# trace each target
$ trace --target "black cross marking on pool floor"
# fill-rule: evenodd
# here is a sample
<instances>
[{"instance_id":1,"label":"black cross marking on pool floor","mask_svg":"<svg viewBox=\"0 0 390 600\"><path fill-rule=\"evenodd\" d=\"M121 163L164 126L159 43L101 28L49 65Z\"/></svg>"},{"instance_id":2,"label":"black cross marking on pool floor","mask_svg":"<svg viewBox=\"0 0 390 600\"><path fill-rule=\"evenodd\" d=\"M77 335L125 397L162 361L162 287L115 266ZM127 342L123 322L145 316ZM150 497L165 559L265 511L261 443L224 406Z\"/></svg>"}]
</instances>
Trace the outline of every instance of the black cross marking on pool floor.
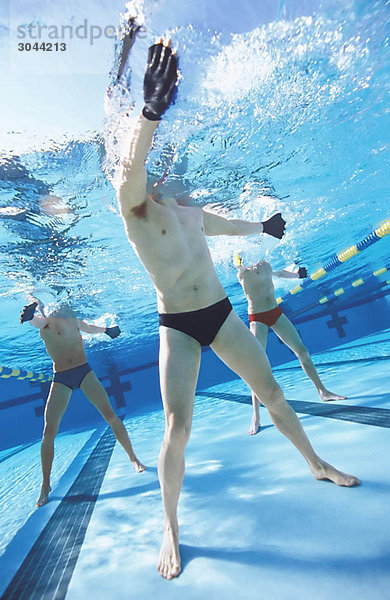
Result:
<instances>
[{"instance_id":1,"label":"black cross marking on pool floor","mask_svg":"<svg viewBox=\"0 0 390 600\"><path fill-rule=\"evenodd\" d=\"M316 402L293 401L289 400L288 402L296 412L340 420L348 421L367 425L371 425L379 427L390 428L390 409L356 406L348 406L332 403L323 404ZM197 396L209 397L252 405L252 401L250 396L242 394L234 394L210 392L197 392Z\"/></svg>"},{"instance_id":2,"label":"black cross marking on pool floor","mask_svg":"<svg viewBox=\"0 0 390 600\"><path fill-rule=\"evenodd\" d=\"M121 374L119 373L115 364L110 364L108 368L108 374L110 382L110 386L106 388L107 393L112 396L115 400L116 406L118 409L126 406L126 402L124 394L125 391L130 391L132 388L130 381L128 380L122 382L120 378Z\"/></svg>"},{"instance_id":3,"label":"black cross marking on pool floor","mask_svg":"<svg viewBox=\"0 0 390 600\"><path fill-rule=\"evenodd\" d=\"M342 338L346 336L346 334L343 326L348 322L347 317L340 317L337 310L333 307L329 305L329 312L332 318L328 321L326 323L329 329L335 328L337 332L339 337Z\"/></svg>"},{"instance_id":4,"label":"black cross marking on pool floor","mask_svg":"<svg viewBox=\"0 0 390 600\"><path fill-rule=\"evenodd\" d=\"M38 385L40 388L39 392L14 398L10 400L2 401L0 403L0 410L3 410L11 408L37 400L42 400L43 408L40 406L34 408L36 416L40 416L43 414L44 406L50 385L50 383L44 383L40 384L36 383L31 383L31 386L34 387Z\"/></svg>"},{"instance_id":5,"label":"black cross marking on pool floor","mask_svg":"<svg viewBox=\"0 0 390 600\"><path fill-rule=\"evenodd\" d=\"M115 438L109 426L105 431L72 485L41 533L2 596L2 600L64 600L85 536L90 519L115 445Z\"/></svg>"}]
</instances>

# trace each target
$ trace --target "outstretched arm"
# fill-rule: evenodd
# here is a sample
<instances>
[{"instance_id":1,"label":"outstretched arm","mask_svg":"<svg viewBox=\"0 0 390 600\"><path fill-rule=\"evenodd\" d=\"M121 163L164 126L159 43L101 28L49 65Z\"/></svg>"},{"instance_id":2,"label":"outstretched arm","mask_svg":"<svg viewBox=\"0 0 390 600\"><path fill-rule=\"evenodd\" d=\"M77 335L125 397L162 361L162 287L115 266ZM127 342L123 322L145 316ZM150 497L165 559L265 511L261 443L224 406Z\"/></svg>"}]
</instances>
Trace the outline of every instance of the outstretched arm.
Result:
<instances>
[{"instance_id":1,"label":"outstretched arm","mask_svg":"<svg viewBox=\"0 0 390 600\"><path fill-rule=\"evenodd\" d=\"M78 321L80 331L91 334L97 334L104 333L108 335L109 337L114 338L118 336L121 332L119 326L106 327L102 327L95 325L87 323L85 321L79 320Z\"/></svg>"},{"instance_id":2,"label":"outstretched arm","mask_svg":"<svg viewBox=\"0 0 390 600\"><path fill-rule=\"evenodd\" d=\"M273 270L272 275L277 277L280 278L291 279L295 279L306 278L307 276L307 269L304 267L299 267L298 271L297 272L293 272L286 270L274 271Z\"/></svg>"},{"instance_id":3,"label":"outstretched arm","mask_svg":"<svg viewBox=\"0 0 390 600\"><path fill-rule=\"evenodd\" d=\"M299 278L298 273L287 271L289 270L282 270L278 271L273 271L271 275L279 278L290 279L295 279Z\"/></svg>"},{"instance_id":4,"label":"outstretched arm","mask_svg":"<svg viewBox=\"0 0 390 600\"><path fill-rule=\"evenodd\" d=\"M285 227L285 222L282 218L280 213L278 213L266 221L262 222L250 222L242 220L232 219L227 219L203 209L205 232L207 236L218 235L243 236L247 236L255 234L266 233L279 239L283 236Z\"/></svg>"},{"instance_id":5,"label":"outstretched arm","mask_svg":"<svg viewBox=\"0 0 390 600\"><path fill-rule=\"evenodd\" d=\"M43 304L39 301L35 301L30 304L23 307L20 318L20 323L29 322L33 326L39 329L41 329L45 327L48 321L48 319L44 316L35 315L35 312L39 304L39 308L43 314Z\"/></svg>"},{"instance_id":6,"label":"outstretched arm","mask_svg":"<svg viewBox=\"0 0 390 600\"><path fill-rule=\"evenodd\" d=\"M86 322L82 320L78 320L79 327L80 331L91 334L94 334L105 333L106 329L106 327L102 327L87 323Z\"/></svg>"},{"instance_id":7,"label":"outstretched arm","mask_svg":"<svg viewBox=\"0 0 390 600\"><path fill-rule=\"evenodd\" d=\"M205 234L209 236L219 235L240 236L246 236L263 233L263 222L250 222L234 219L227 219L204 209L202 210L204 218Z\"/></svg>"}]
</instances>

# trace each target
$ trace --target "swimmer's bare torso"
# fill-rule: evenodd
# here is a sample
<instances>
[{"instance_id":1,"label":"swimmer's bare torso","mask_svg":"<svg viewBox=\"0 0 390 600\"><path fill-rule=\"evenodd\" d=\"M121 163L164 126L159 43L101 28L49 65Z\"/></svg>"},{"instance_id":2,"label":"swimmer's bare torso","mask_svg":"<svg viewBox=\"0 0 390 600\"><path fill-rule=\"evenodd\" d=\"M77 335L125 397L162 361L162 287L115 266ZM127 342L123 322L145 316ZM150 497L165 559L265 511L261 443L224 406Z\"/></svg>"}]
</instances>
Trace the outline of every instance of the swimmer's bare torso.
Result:
<instances>
[{"instance_id":1,"label":"swimmer's bare torso","mask_svg":"<svg viewBox=\"0 0 390 600\"><path fill-rule=\"evenodd\" d=\"M216 275L205 237L204 212L199 208L178 205L174 199L167 199L157 202L152 195L148 195L142 204L127 212L122 211L128 238L156 287L159 313L173 313L200 309L210 305L224 298L226 294Z\"/></svg>"},{"instance_id":2,"label":"swimmer's bare torso","mask_svg":"<svg viewBox=\"0 0 390 600\"><path fill-rule=\"evenodd\" d=\"M47 317L45 326L40 329L40 335L45 345L47 351L53 362L54 371L62 371L79 366L87 362L85 353L83 340L80 332L79 321L74 318L63 318Z\"/></svg>"},{"instance_id":3,"label":"swimmer's bare torso","mask_svg":"<svg viewBox=\"0 0 390 600\"><path fill-rule=\"evenodd\" d=\"M237 275L248 301L248 312L251 314L258 313L270 310L277 306L272 278L272 266L266 261L263 260L250 267L240 269Z\"/></svg>"},{"instance_id":4,"label":"swimmer's bare torso","mask_svg":"<svg viewBox=\"0 0 390 600\"><path fill-rule=\"evenodd\" d=\"M227 227L226 220L196 207L179 205L174 198L169 198L169 189L166 185L160 187L161 193L147 193L147 175L144 164L146 154L150 147L158 122L148 120L140 116L131 141L128 155L122 159L122 176L118 191L119 206L128 238L138 256L152 280L157 291L158 309L160 313L173 313L197 310L214 304L227 296L217 277L205 236L218 234L218 226ZM261 232L262 226L257 223L252 225L254 232Z\"/></svg>"}]
</instances>

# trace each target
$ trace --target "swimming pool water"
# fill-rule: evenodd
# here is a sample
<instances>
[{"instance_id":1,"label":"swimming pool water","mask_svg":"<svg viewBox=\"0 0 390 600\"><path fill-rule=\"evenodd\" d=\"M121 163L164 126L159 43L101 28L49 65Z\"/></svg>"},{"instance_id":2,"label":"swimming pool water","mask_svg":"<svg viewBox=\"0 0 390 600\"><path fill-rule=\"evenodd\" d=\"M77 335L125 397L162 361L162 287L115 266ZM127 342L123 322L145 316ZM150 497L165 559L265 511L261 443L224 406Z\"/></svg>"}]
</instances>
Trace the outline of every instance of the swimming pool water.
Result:
<instances>
[{"instance_id":1,"label":"swimming pool water","mask_svg":"<svg viewBox=\"0 0 390 600\"><path fill-rule=\"evenodd\" d=\"M239 248L247 262L266 256L278 269L297 260L312 272L324 264L333 254L359 241L388 217L387 178L389 167L388 87L389 61L389 17L386 3L357 0L296 5L288 1L259 11L256 3L249 2L239 18L232 3L198 4L192 15L173 0L158 6L148 0L137 4L149 20L146 38L138 40L131 58L132 79L131 96L137 113L142 99L142 78L146 48L153 36L168 28L179 51L183 77L177 101L162 123L147 168L158 176L170 164L170 177L183 179L195 198L227 216L257 220L281 209L288 223L287 234L281 243L258 236L236 239L210 239L210 247L217 271L233 302L242 302L242 293L236 281L231 255ZM129 246L115 204L114 193L104 174L106 153L102 112L109 67L108 52L103 62L97 46L93 66L100 67L94 98L89 110L97 114L95 131L61 135L29 137L33 122L19 134L8 131L3 150L0 167L0 207L15 207L24 212L24 220L0 219L2 320L3 344L0 350L0 364L42 372L51 370L35 332L18 326L18 315L29 294L36 293L50 306L62 301L72 301L81 316L108 325L118 321L123 333L114 345L100 337L87 339L87 349L104 371L109 353L115 357L139 353L156 340L155 296L150 281ZM383 240L326 277L329 289L388 265L389 238ZM122 3L103 4L95 16L117 21ZM8 93L24 82L7 65L4 76L9 82ZM34 9L48 19L59 17L54 4L38 5ZM76 73L62 82L72 90L80 75ZM15 22L4 20L3 45ZM45 105L50 100L42 94L40 116L43 132ZM277 293L282 295L290 289L287 282L276 282ZM79 15L79 6L72 2L63 17L70 12ZM48 74L45 81L54 81L55 74ZM25 148L20 148L19 139L26 139ZM114 42L109 49L112 63ZM61 101L51 96L51 105ZM56 125L61 129L61 112Z\"/></svg>"},{"instance_id":2,"label":"swimming pool water","mask_svg":"<svg viewBox=\"0 0 390 600\"><path fill-rule=\"evenodd\" d=\"M386 516L387 512L390 403L388 391L389 331L389 235L296 295L290 294L291 282L275 281L276 295L283 298L283 309L298 327L324 381L331 390L349 397L341 403L324 405L294 357L270 335L269 350L276 377L318 451L337 466L362 478L363 486L350 490L313 481L302 458L272 425L265 410L261 408L262 430L258 436L247 436L251 416L250 391L205 350L195 404L193 430L187 450L186 475L179 507L183 574L173 582L162 581L155 568L160 544L162 511L156 464L165 428L157 377L158 333L154 288L127 242L108 175L115 169L115 148L111 135L119 105L104 115L105 92L119 46L112 40L101 40L92 48L75 43L56 65L15 54L15 30L20 21L77 22L86 16L100 23L117 23L124 8L121 1L93 3L71 0L60 8L57 2L14 3L0 11L0 43L4 85L0 122L5 126L0 153L0 269L1 326L0 365L49 375L52 367L36 330L18 324L20 309L36 293L49 308L70 301L80 317L100 325L118 324L123 332L117 340L85 336L87 356L126 422L135 450L149 470L138 476L100 418L75 393L56 441L51 500L42 510L34 509L40 486L39 434L48 385L0 378L0 406L5 434L0 449L0 594L14 580L39 597L106 598L220 599L241 598L384 600L389 588ZM147 23L145 37L137 39L130 61L132 119L142 106L142 78L148 45L161 33L170 35L179 53L182 77L177 101L162 121L146 166L157 177L168 168L170 180L181 180L197 201L230 218L263 219L280 210L288 223L282 243L263 237L209 239L216 270L237 312L246 320L246 306L231 258L239 250L247 263L266 257L277 270L296 262L314 272L342 250L362 240L390 217L388 195L389 149L389 6L381 0L315 0L234 3L227 0L202 0L192 5L174 0L138 0L130 4Z\"/></svg>"}]
</instances>

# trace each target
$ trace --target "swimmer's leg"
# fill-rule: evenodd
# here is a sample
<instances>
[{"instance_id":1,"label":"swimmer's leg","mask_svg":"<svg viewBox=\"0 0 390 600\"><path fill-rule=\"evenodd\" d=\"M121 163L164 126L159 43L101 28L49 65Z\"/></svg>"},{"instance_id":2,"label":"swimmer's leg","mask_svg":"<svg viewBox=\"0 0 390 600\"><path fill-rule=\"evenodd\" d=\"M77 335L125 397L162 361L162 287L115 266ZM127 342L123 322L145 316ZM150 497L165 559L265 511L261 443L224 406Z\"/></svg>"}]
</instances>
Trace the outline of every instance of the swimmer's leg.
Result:
<instances>
[{"instance_id":1,"label":"swimmer's leg","mask_svg":"<svg viewBox=\"0 0 390 600\"><path fill-rule=\"evenodd\" d=\"M260 422L260 402L253 391L251 392L252 398L253 413L251 425L248 431L248 435L253 435L257 434L261 427ZM268 326L263 323L257 322L250 322L250 329L251 331L259 341L264 349L266 350L267 339L268 333Z\"/></svg>"},{"instance_id":2,"label":"swimmer's leg","mask_svg":"<svg viewBox=\"0 0 390 600\"><path fill-rule=\"evenodd\" d=\"M118 441L122 446L128 455L135 471L140 472L144 471L146 467L140 462L135 454L127 431L123 423L117 416L112 407L105 389L97 378L93 371L89 371L82 381L80 387L87 398L99 411L112 429L115 436Z\"/></svg>"},{"instance_id":3,"label":"swimmer's leg","mask_svg":"<svg viewBox=\"0 0 390 600\"><path fill-rule=\"evenodd\" d=\"M48 398L45 409L45 419L44 430L41 445L42 486L39 498L36 504L37 507L41 507L48 502L48 497L51 490L50 481L50 477L54 455L54 440L64 413L68 405L72 390L63 384L53 382L50 389Z\"/></svg>"},{"instance_id":4,"label":"swimmer's leg","mask_svg":"<svg viewBox=\"0 0 390 600\"><path fill-rule=\"evenodd\" d=\"M346 399L346 397L335 394L326 389L313 363L309 353L296 329L289 319L283 313L272 327L273 331L277 334L281 341L287 345L294 353L297 357L305 373L311 380L317 389L320 396L323 401L340 400Z\"/></svg>"},{"instance_id":5,"label":"swimmer's leg","mask_svg":"<svg viewBox=\"0 0 390 600\"><path fill-rule=\"evenodd\" d=\"M194 398L200 363L201 352L199 343L189 336L179 331L160 326L160 352L159 363L161 392L164 406L166 427L164 439L160 453L158 469L164 512L163 539L158 566L159 573L166 579L171 579L179 575L181 568L181 561L179 551L179 531L177 515L177 507L183 481L185 468L184 453L191 431Z\"/></svg>"},{"instance_id":6,"label":"swimmer's leg","mask_svg":"<svg viewBox=\"0 0 390 600\"><path fill-rule=\"evenodd\" d=\"M266 407L275 425L296 447L308 463L312 473L316 479L329 479L338 485L351 487L360 483L357 478L339 471L321 459L314 451L295 412L285 400L282 390L273 377L269 362L261 345L239 318L233 310L222 326L211 346L215 353L235 372L247 383Z\"/></svg>"}]
</instances>

